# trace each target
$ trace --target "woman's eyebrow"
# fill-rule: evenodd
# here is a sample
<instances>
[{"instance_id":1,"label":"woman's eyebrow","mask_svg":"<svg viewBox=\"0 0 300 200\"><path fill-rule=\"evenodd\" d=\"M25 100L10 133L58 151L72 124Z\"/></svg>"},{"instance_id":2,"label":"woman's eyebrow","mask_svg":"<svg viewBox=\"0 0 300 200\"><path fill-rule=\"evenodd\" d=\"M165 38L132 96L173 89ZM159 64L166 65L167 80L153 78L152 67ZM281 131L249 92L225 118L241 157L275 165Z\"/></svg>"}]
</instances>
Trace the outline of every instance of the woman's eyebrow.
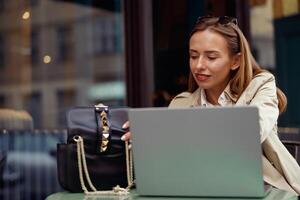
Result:
<instances>
[{"instance_id":1,"label":"woman's eyebrow","mask_svg":"<svg viewBox=\"0 0 300 200\"><path fill-rule=\"evenodd\" d=\"M193 49L189 49L190 54L191 53L195 52L193 53L197 53L199 52Z\"/></svg>"},{"instance_id":2,"label":"woman's eyebrow","mask_svg":"<svg viewBox=\"0 0 300 200\"><path fill-rule=\"evenodd\" d=\"M211 54L218 55L221 53L219 51L215 50L208 50L203 52L206 54L210 54L209 55ZM200 53L198 51L193 49L189 49L189 53Z\"/></svg>"},{"instance_id":3,"label":"woman's eyebrow","mask_svg":"<svg viewBox=\"0 0 300 200\"><path fill-rule=\"evenodd\" d=\"M206 54L220 54L220 52L215 50L208 50L210 51L205 51Z\"/></svg>"}]
</instances>

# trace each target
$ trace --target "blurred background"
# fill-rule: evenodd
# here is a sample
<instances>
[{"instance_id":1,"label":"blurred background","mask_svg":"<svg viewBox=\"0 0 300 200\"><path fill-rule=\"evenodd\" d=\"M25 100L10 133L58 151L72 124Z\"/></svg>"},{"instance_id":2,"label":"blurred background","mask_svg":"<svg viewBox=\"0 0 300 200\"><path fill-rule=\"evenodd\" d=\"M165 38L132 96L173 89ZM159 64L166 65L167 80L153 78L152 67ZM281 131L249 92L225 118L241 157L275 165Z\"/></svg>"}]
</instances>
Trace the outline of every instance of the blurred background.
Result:
<instances>
[{"instance_id":1,"label":"blurred background","mask_svg":"<svg viewBox=\"0 0 300 200\"><path fill-rule=\"evenodd\" d=\"M279 125L280 137L298 160L300 153L297 145L300 140L299 134L300 118L300 95L297 91L300 84L299 73L300 19L300 0L21 0L0 0L0 163L0 199L44 199L47 195L61 190L56 177L56 144L66 141L66 127L65 112L73 106L91 106L100 102L111 106L148 107L153 106L157 107L166 106L175 95L187 89L188 65L188 36L198 16L203 15L225 15L237 17L240 27L250 43L252 51L259 64L270 71L276 76L278 85L288 97L288 109L280 118Z\"/></svg>"}]
</instances>

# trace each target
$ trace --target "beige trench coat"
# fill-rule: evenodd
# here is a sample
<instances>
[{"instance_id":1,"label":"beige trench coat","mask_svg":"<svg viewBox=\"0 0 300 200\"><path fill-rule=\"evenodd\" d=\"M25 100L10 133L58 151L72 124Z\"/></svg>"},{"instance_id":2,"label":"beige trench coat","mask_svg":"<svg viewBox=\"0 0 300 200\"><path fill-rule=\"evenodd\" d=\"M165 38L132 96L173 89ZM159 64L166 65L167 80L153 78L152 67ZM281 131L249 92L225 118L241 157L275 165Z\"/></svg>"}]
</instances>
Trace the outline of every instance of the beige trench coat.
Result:
<instances>
[{"instance_id":1,"label":"beige trench coat","mask_svg":"<svg viewBox=\"0 0 300 200\"><path fill-rule=\"evenodd\" d=\"M255 76L248 86L242 94L239 99L234 98L230 93L229 86L224 91L235 103L237 106L248 105L257 106L259 110L260 130L262 148L265 155L262 155L263 167L263 177L265 182L280 189L288 191L295 192L299 195L300 193L300 168L296 161L280 141L277 134L277 121L279 114L275 80L273 75L267 72L263 72ZM175 97L170 104L169 107L174 108L179 108L199 106L200 104L200 92L201 88L198 88L195 92L191 93L187 92L183 92Z\"/></svg>"}]
</instances>

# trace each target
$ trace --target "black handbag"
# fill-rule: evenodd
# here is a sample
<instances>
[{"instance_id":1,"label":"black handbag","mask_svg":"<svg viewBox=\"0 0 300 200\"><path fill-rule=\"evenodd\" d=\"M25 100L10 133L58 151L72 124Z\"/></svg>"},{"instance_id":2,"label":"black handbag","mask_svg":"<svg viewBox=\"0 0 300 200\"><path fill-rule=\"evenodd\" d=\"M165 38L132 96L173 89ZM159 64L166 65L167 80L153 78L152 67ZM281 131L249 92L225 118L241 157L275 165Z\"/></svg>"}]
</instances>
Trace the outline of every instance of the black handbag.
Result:
<instances>
[{"instance_id":1,"label":"black handbag","mask_svg":"<svg viewBox=\"0 0 300 200\"><path fill-rule=\"evenodd\" d=\"M122 125L128 120L128 108L122 108L110 109L102 104L91 107L77 107L70 110L67 114L67 119L68 133L67 144L58 144L57 149L57 157L58 177L60 185L65 189L72 192L80 192L84 191L85 194L94 193L113 193L128 192L133 183L132 172L132 159L128 146L128 142L121 141L121 136L127 131L122 129ZM105 191L97 191L100 189ZM113 189L113 191L106 191Z\"/></svg>"}]
</instances>

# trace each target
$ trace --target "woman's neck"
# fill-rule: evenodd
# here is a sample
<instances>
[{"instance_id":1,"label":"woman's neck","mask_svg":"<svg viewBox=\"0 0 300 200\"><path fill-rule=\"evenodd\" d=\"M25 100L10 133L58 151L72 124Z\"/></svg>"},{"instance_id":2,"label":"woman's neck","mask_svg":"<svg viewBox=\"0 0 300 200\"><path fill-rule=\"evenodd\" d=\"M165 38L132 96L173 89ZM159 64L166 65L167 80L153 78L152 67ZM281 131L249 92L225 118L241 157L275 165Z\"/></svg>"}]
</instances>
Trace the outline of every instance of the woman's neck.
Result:
<instances>
[{"instance_id":1,"label":"woman's neck","mask_svg":"<svg viewBox=\"0 0 300 200\"><path fill-rule=\"evenodd\" d=\"M219 98L221 94L222 94L226 87L229 81L228 80L227 84L225 84L221 87L213 89L205 89L206 100L213 105L220 105L218 101Z\"/></svg>"},{"instance_id":2,"label":"woman's neck","mask_svg":"<svg viewBox=\"0 0 300 200\"><path fill-rule=\"evenodd\" d=\"M227 76L227 80L224 80L221 85L220 83L219 85L209 89L205 89L206 100L213 105L220 105L218 101L218 100L220 96L223 92L229 83L230 82L230 78L228 77Z\"/></svg>"},{"instance_id":3,"label":"woman's neck","mask_svg":"<svg viewBox=\"0 0 300 200\"><path fill-rule=\"evenodd\" d=\"M209 90L205 90L206 100L213 105L220 105L218 101L219 98L222 92L223 91L219 92L213 92Z\"/></svg>"}]
</instances>

